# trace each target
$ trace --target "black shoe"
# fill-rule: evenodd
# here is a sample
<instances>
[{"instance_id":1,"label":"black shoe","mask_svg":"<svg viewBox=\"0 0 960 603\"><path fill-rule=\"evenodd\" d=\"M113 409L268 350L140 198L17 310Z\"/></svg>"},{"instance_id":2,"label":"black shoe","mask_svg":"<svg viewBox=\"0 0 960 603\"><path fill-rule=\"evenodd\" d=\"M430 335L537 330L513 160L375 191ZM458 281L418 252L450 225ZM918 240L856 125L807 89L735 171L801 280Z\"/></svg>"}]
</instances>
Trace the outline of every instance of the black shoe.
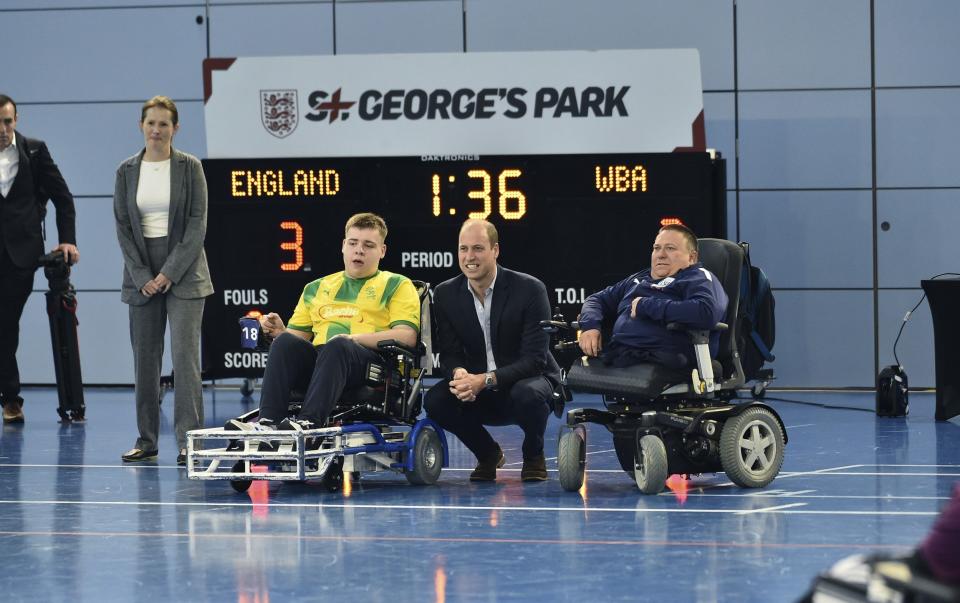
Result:
<instances>
[{"instance_id":1,"label":"black shoe","mask_svg":"<svg viewBox=\"0 0 960 603\"><path fill-rule=\"evenodd\" d=\"M541 453L540 455L529 459L524 459L521 471L521 481L527 482L538 481L546 481L548 477L546 466L545 456Z\"/></svg>"},{"instance_id":2,"label":"black shoe","mask_svg":"<svg viewBox=\"0 0 960 603\"><path fill-rule=\"evenodd\" d=\"M475 468L469 477L470 481L496 481L496 470L505 465L505 457L502 450L498 444L495 456L483 461L479 461Z\"/></svg>"},{"instance_id":3,"label":"black shoe","mask_svg":"<svg viewBox=\"0 0 960 603\"><path fill-rule=\"evenodd\" d=\"M180 466L185 466L187 459L187 450L184 448L180 448L176 461L176 464Z\"/></svg>"},{"instance_id":4,"label":"black shoe","mask_svg":"<svg viewBox=\"0 0 960 603\"><path fill-rule=\"evenodd\" d=\"M158 450L152 450L148 451L137 448L133 448L122 455L122 462L132 462L155 461L158 455Z\"/></svg>"},{"instance_id":5,"label":"black shoe","mask_svg":"<svg viewBox=\"0 0 960 603\"><path fill-rule=\"evenodd\" d=\"M286 418L279 424L278 429L280 430L295 431L305 431L319 428L321 426L311 420L303 418L298 419L290 418Z\"/></svg>"}]
</instances>

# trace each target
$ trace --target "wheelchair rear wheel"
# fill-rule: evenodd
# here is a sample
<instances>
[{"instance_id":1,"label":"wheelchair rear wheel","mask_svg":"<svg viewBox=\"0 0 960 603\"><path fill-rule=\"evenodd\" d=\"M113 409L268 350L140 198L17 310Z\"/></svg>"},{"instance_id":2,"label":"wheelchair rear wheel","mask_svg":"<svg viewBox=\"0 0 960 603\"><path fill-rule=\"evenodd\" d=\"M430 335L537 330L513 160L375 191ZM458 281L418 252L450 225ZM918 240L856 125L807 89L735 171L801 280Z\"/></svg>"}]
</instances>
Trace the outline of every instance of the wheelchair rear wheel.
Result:
<instances>
[{"instance_id":1,"label":"wheelchair rear wheel","mask_svg":"<svg viewBox=\"0 0 960 603\"><path fill-rule=\"evenodd\" d=\"M585 434L583 428L564 429L559 439L558 448L557 463L560 483L565 491L577 491L582 487L584 480L586 459L585 454L586 445L585 440Z\"/></svg>"},{"instance_id":2,"label":"wheelchair rear wheel","mask_svg":"<svg viewBox=\"0 0 960 603\"><path fill-rule=\"evenodd\" d=\"M637 444L636 456L634 462L634 477L638 487L644 494L658 494L663 490L668 474L668 464L666 448L662 439L655 435L644 435L639 440Z\"/></svg>"},{"instance_id":3,"label":"wheelchair rear wheel","mask_svg":"<svg viewBox=\"0 0 960 603\"><path fill-rule=\"evenodd\" d=\"M433 485L438 479L443 465L443 450L439 435L432 428L423 428L418 433L413 449L413 470L405 472L408 482L414 485Z\"/></svg>"},{"instance_id":4,"label":"wheelchair rear wheel","mask_svg":"<svg viewBox=\"0 0 960 603\"><path fill-rule=\"evenodd\" d=\"M784 459L784 436L779 423L774 415L767 409L757 406L745 410L740 414L727 420L723 426L720 439L720 454L722 468L733 482L739 486L747 488L757 488L766 486L778 475Z\"/></svg>"},{"instance_id":5,"label":"wheelchair rear wheel","mask_svg":"<svg viewBox=\"0 0 960 603\"><path fill-rule=\"evenodd\" d=\"M253 480L242 479L240 480L230 480L231 487L238 493L245 493L250 487ZM238 461L233 466L233 472L240 473L245 471L244 461Z\"/></svg>"}]
</instances>

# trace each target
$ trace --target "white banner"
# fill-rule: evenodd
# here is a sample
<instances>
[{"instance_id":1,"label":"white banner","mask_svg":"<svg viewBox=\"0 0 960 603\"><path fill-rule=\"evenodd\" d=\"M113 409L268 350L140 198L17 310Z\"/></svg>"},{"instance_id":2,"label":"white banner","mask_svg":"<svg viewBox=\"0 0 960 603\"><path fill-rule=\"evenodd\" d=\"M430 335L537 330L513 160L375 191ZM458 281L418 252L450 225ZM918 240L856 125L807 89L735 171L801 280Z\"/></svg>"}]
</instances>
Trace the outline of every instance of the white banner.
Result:
<instances>
[{"instance_id":1,"label":"white banner","mask_svg":"<svg viewBox=\"0 0 960 603\"><path fill-rule=\"evenodd\" d=\"M635 50L304 56L204 60L205 112L208 158L382 156L421 156L665 152L705 149L699 55L696 49Z\"/></svg>"}]
</instances>

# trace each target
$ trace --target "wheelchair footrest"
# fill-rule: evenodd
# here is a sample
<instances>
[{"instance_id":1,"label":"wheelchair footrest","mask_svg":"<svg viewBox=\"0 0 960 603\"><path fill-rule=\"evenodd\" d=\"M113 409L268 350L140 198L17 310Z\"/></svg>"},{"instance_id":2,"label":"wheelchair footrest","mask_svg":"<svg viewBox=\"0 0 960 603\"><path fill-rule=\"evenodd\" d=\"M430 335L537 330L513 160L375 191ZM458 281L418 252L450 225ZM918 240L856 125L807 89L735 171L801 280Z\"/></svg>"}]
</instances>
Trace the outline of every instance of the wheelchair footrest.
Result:
<instances>
[{"instance_id":1,"label":"wheelchair footrest","mask_svg":"<svg viewBox=\"0 0 960 603\"><path fill-rule=\"evenodd\" d=\"M345 426L331 427L302 431L230 431L220 428L194 430L187 433L187 465L189 478L199 480L249 480L302 481L323 478L335 458L351 455L366 455L373 465L380 464L388 467L397 462L393 455L407 449L406 439L396 437L394 433L383 434L374 426L367 423ZM202 444L208 441L228 441L227 447L207 448Z\"/></svg>"}]
</instances>

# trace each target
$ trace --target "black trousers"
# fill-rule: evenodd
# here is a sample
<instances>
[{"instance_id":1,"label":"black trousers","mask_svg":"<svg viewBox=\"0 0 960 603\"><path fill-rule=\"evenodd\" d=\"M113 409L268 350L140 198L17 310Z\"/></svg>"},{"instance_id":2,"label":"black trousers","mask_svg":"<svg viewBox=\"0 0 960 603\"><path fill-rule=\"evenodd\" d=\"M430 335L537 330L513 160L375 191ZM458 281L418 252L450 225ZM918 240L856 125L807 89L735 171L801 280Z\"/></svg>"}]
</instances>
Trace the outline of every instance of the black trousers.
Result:
<instances>
[{"instance_id":1,"label":"black trousers","mask_svg":"<svg viewBox=\"0 0 960 603\"><path fill-rule=\"evenodd\" d=\"M0 403L4 403L8 400L22 401L19 395L21 390L20 377L16 357L19 341L19 324L24 307L33 287L35 268L25 269L15 265L5 247L0 244Z\"/></svg>"},{"instance_id":2,"label":"black trousers","mask_svg":"<svg viewBox=\"0 0 960 603\"><path fill-rule=\"evenodd\" d=\"M333 338L324 345L315 348L310 342L289 333L283 333L271 345L261 387L260 416L278 423L287 416L291 390L305 390L305 395L299 417L321 425L326 420L345 389L361 385L364 379L367 363L382 359L379 354L345 337Z\"/></svg>"},{"instance_id":3,"label":"black trousers","mask_svg":"<svg viewBox=\"0 0 960 603\"><path fill-rule=\"evenodd\" d=\"M518 425L525 435L522 447L523 457L529 459L543 454L544 437L554 386L544 375L518 381L505 391L484 389L473 402L461 402L449 390L449 382L443 379L429 390L424 403L428 416L439 424L442 428L455 434L475 455L480 460L489 460L496 454L497 444L484 426Z\"/></svg>"}]
</instances>

